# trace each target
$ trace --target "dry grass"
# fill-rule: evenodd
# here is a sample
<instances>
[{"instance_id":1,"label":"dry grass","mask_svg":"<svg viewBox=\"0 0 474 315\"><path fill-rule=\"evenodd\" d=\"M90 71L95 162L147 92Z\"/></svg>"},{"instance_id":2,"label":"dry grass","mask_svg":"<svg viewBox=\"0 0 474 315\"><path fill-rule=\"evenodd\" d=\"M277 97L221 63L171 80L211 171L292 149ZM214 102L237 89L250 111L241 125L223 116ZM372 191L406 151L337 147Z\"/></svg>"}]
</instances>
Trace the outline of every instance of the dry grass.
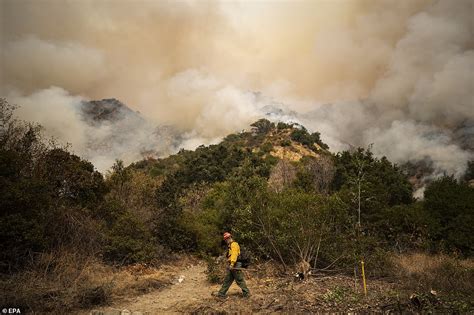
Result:
<instances>
[{"instance_id":1,"label":"dry grass","mask_svg":"<svg viewBox=\"0 0 474 315\"><path fill-rule=\"evenodd\" d=\"M393 256L393 261L394 267L393 274L396 278L406 290L423 293L435 290L440 296L444 296L452 298L456 297L467 298L474 300L474 259L460 259L444 255L431 255L416 253L417 254Z\"/></svg>"},{"instance_id":2,"label":"dry grass","mask_svg":"<svg viewBox=\"0 0 474 315\"><path fill-rule=\"evenodd\" d=\"M412 275L429 272L438 269L443 266L447 264L455 265L459 267L459 268L472 269L474 268L474 259L467 259L463 260L444 255L429 255L422 253L416 253L408 255L400 255L394 256L394 262L400 267L407 273Z\"/></svg>"},{"instance_id":3,"label":"dry grass","mask_svg":"<svg viewBox=\"0 0 474 315\"><path fill-rule=\"evenodd\" d=\"M278 146L280 145L275 145L270 153L271 156L277 157L283 160L294 161L300 161L303 156L307 156L318 157L318 154L308 149L302 145L292 141L291 146L286 147Z\"/></svg>"},{"instance_id":4,"label":"dry grass","mask_svg":"<svg viewBox=\"0 0 474 315\"><path fill-rule=\"evenodd\" d=\"M3 293L0 299L0 304L15 306L33 313L42 313L64 314L80 308L88 308L98 305L104 305L121 298L143 294L166 286L170 282L166 266L159 269L144 265L137 265L118 268L105 265L96 257L82 255L66 250L40 254L23 272L12 275L3 275L0 284Z\"/></svg>"}]
</instances>

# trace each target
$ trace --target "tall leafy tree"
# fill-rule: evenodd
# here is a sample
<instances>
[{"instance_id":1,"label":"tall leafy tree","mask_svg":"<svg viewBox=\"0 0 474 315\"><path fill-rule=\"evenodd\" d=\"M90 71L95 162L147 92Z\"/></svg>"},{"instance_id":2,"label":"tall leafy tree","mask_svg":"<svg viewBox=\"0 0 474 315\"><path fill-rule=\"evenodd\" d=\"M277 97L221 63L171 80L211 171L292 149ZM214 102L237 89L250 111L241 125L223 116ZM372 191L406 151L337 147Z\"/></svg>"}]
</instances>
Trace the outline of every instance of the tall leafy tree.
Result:
<instances>
[{"instance_id":1,"label":"tall leafy tree","mask_svg":"<svg viewBox=\"0 0 474 315\"><path fill-rule=\"evenodd\" d=\"M445 176L429 184L425 192L425 196L424 207L436 221L437 224L431 225L431 231L433 239L438 242L447 249L457 249L467 255L474 255L474 188L463 182L459 183L453 176Z\"/></svg>"}]
</instances>

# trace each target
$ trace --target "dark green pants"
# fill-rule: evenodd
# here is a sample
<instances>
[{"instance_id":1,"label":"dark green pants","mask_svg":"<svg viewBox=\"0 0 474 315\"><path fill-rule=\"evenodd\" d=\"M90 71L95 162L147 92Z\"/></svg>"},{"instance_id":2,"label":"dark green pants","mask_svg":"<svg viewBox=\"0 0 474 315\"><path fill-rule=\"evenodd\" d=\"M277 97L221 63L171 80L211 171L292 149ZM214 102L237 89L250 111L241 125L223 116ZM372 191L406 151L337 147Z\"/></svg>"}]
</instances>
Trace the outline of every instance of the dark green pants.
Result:
<instances>
[{"instance_id":1,"label":"dark green pants","mask_svg":"<svg viewBox=\"0 0 474 315\"><path fill-rule=\"evenodd\" d=\"M219 296L225 296L227 292L234 280L235 280L237 284L242 290L242 292L244 296L248 296L250 293L249 289L248 289L244 278L243 271L239 270L228 270L222 286L218 293ZM237 263L235 268L239 268L241 267L239 263Z\"/></svg>"}]
</instances>

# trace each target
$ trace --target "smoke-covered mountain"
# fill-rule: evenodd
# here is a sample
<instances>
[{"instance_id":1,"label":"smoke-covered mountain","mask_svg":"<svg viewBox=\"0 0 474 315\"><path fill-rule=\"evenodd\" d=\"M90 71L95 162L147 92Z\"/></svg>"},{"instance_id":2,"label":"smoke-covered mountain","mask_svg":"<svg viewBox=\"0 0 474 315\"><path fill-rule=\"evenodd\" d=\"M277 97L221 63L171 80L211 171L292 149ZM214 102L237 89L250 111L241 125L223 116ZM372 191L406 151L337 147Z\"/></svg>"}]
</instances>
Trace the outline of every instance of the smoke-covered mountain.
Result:
<instances>
[{"instance_id":1,"label":"smoke-covered mountain","mask_svg":"<svg viewBox=\"0 0 474 315\"><path fill-rule=\"evenodd\" d=\"M128 163L147 157L159 157L171 154L177 150L181 139L181 135L177 129L170 126L155 126L144 118L141 114L130 109L127 105L116 99L111 98L99 100L82 101L79 108L82 119L88 127L86 153L86 157L90 159L96 166L100 170L104 171L110 167L115 159L121 159Z\"/></svg>"},{"instance_id":2,"label":"smoke-covered mountain","mask_svg":"<svg viewBox=\"0 0 474 315\"><path fill-rule=\"evenodd\" d=\"M420 145L420 154L411 156L396 154L400 144L384 142L376 135L369 140L367 130L377 126L362 126L350 117L343 121L339 118L340 124L331 124L334 120L333 114L345 111L341 105L323 104L312 110L304 113L294 112L288 104L267 99L261 93L252 92L262 106L258 109L260 116L274 122L294 123L306 126L310 132L321 132L321 139L329 144L331 151L349 150L366 143L374 143L373 149L376 156L386 156L404 168L409 175L414 186L421 191L426 182L442 174L458 169L464 169L465 165L456 165L457 161L447 152L454 146L466 152L473 152L473 126L467 120L453 131L440 129L423 129L415 136L421 139L421 145L415 141L413 145ZM93 132L89 132L87 147L88 157L102 170L108 169L116 158L124 160L128 163L147 157L163 157L176 152L181 148L193 149L203 144L210 144L209 139L201 138L191 131L183 131L171 125L153 125L138 112L133 111L125 104L116 99L102 99L104 100L83 101L80 108L83 119ZM366 105L360 108L362 115L375 114L377 109L369 103L359 102ZM348 134L358 129L359 135ZM344 134L352 143L344 141ZM340 112L333 108L340 106Z\"/></svg>"},{"instance_id":3,"label":"smoke-covered mountain","mask_svg":"<svg viewBox=\"0 0 474 315\"><path fill-rule=\"evenodd\" d=\"M127 106L118 100L113 98L108 99L85 101L82 102L82 110L85 120L92 124L96 123L111 122L115 122L126 119L132 119L138 122L143 122L144 120L138 112L134 112Z\"/></svg>"},{"instance_id":4,"label":"smoke-covered mountain","mask_svg":"<svg viewBox=\"0 0 474 315\"><path fill-rule=\"evenodd\" d=\"M147 120L140 112L134 111L126 104L114 98L98 100L82 101L79 106L81 118L89 128L86 155L101 171L109 168L115 159L121 159L128 163L145 158L157 158L166 156L177 152L181 149L194 149L201 145L206 145L218 142L227 135L214 139L202 138L192 130L181 130L172 125L156 125ZM259 109L259 116L274 122L283 122L301 124L301 120L297 113L287 109L287 105L265 99L259 92L251 92L262 105ZM249 125L242 128L249 130Z\"/></svg>"}]
</instances>

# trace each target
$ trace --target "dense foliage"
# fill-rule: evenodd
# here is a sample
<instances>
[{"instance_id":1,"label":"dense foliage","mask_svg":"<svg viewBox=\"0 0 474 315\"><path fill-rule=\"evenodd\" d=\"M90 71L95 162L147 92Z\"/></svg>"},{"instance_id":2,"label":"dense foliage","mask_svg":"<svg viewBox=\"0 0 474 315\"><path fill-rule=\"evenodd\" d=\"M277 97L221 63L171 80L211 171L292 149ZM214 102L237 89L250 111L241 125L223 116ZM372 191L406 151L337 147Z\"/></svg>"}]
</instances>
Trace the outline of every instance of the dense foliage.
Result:
<instances>
[{"instance_id":1,"label":"dense foliage","mask_svg":"<svg viewBox=\"0 0 474 315\"><path fill-rule=\"evenodd\" d=\"M15 120L13 116L14 108L1 100L0 167L0 226L2 238L0 260L2 270L16 270L37 253L65 246L96 253L109 263L151 262L173 249L213 254L221 253L221 233L228 230L260 259L275 259L284 267L300 263L302 270L332 266L348 267L363 256L368 261L382 262L386 251L406 252L415 249L419 250L455 252L467 256L473 256L474 190L468 182L472 177L472 161L462 183L449 175L433 181L426 189L424 202L412 199L412 186L400 168L384 157L378 159L368 148L331 154L317 132L311 134L301 126L282 123L275 124L264 119L254 122L252 131L229 135L220 144L200 147L193 151L183 151L164 159L148 159L126 166L119 160L105 176L96 171L91 163L44 139L39 126ZM312 154L288 160L274 152L291 152L295 147L306 147ZM302 152L295 149L293 157Z\"/></svg>"},{"instance_id":2,"label":"dense foliage","mask_svg":"<svg viewBox=\"0 0 474 315\"><path fill-rule=\"evenodd\" d=\"M83 222L94 216L93 206L101 203L107 190L102 175L95 170L92 164L68 152L66 148L61 148L45 142L41 137L41 128L35 125L18 121L13 118L13 107L1 100L0 153L0 211L1 248L0 261L2 271L21 266L35 252L47 251L64 244L77 242L78 248L83 248L84 243L79 241L84 233L88 233L88 244L97 238L93 225L78 226L76 222Z\"/></svg>"},{"instance_id":3,"label":"dense foliage","mask_svg":"<svg viewBox=\"0 0 474 315\"><path fill-rule=\"evenodd\" d=\"M449 251L456 250L466 255L474 255L474 235L473 231L474 223L474 189L466 183L459 183L451 176L445 176L435 181L425 190L425 200L424 204L426 211L429 211L433 224L429 225L430 236L435 243L440 249Z\"/></svg>"}]
</instances>

